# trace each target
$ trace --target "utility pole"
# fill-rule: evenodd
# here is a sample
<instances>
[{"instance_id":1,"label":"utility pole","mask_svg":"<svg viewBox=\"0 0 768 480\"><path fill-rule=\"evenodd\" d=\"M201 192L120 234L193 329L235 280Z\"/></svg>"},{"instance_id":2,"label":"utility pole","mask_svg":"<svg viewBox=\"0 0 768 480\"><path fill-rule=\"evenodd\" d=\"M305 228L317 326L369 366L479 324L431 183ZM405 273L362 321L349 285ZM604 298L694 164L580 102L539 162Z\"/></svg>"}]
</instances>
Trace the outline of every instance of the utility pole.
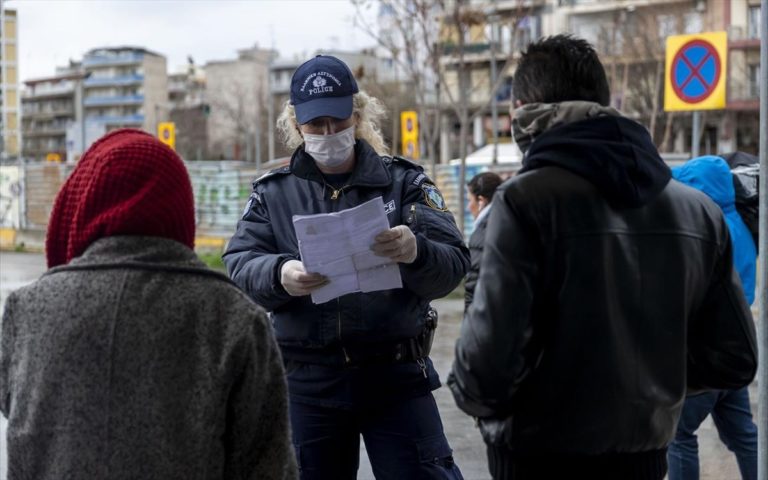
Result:
<instances>
[{"instance_id":1,"label":"utility pole","mask_svg":"<svg viewBox=\"0 0 768 480\"><path fill-rule=\"evenodd\" d=\"M760 162L759 177L759 216L758 295L758 323L759 328L758 349L759 356L758 381L758 480L768 480L768 418L768 229L768 34L766 30L768 23L768 0L762 0L760 17L761 27L760 38L761 48L760 52L759 93L760 102L759 155Z\"/></svg>"},{"instance_id":2,"label":"utility pole","mask_svg":"<svg viewBox=\"0 0 768 480\"><path fill-rule=\"evenodd\" d=\"M497 33L499 18L498 13L494 12L487 18L490 24L491 30L490 52L491 58L491 76L490 83L492 91L490 92L491 96L492 130L492 139L493 143L492 156L492 164L495 165L498 163L498 108L496 91L492 89L496 86L497 76L496 49L497 39Z\"/></svg>"}]
</instances>

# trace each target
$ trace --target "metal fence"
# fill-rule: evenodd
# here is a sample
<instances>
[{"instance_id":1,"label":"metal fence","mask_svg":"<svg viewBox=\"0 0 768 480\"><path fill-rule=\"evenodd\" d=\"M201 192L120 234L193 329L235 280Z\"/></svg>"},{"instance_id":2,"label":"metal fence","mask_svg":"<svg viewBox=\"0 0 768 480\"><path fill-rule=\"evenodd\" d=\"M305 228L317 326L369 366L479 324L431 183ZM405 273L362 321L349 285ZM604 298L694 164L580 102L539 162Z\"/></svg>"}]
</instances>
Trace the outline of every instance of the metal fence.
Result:
<instances>
[{"instance_id":1,"label":"metal fence","mask_svg":"<svg viewBox=\"0 0 768 480\"><path fill-rule=\"evenodd\" d=\"M240 162L214 161L186 162L195 196L196 224L198 235L219 236L226 237L232 233L251 189L251 183L260 173L251 165L244 165ZM55 198L59 190L73 169L75 165L51 163L27 163L20 165L0 165L0 228L19 230L46 230Z\"/></svg>"},{"instance_id":2,"label":"metal fence","mask_svg":"<svg viewBox=\"0 0 768 480\"><path fill-rule=\"evenodd\" d=\"M250 165L234 161L195 161L186 163L194 191L197 235L228 238L232 234L252 188L251 183L263 172ZM45 230L57 193L73 169L75 165L50 163L27 163L0 166L0 227L18 230ZM459 165L437 165L434 181L442 192L450 211L456 216L465 215L465 235L471 233L473 221L466 207L459 205ZM520 167L516 163L495 165L470 165L466 167L466 180L483 171L495 171L505 178L510 176Z\"/></svg>"}]
</instances>

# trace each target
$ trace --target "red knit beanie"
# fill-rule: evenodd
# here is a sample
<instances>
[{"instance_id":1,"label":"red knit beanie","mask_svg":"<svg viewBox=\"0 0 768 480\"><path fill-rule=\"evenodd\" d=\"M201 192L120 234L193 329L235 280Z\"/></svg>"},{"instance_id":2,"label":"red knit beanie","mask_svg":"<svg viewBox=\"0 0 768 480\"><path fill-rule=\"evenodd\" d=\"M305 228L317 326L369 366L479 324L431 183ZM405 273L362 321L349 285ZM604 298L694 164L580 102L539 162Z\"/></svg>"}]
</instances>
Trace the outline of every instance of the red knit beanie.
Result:
<instances>
[{"instance_id":1,"label":"red knit beanie","mask_svg":"<svg viewBox=\"0 0 768 480\"><path fill-rule=\"evenodd\" d=\"M190 180L184 164L174 151L146 132L133 129L122 129L107 134L90 147L58 193L49 221L46 242L46 252L48 268L67 263L82 254L90 244L101 238L116 235L137 235L162 237L175 240L193 249L195 230L194 201Z\"/></svg>"}]
</instances>

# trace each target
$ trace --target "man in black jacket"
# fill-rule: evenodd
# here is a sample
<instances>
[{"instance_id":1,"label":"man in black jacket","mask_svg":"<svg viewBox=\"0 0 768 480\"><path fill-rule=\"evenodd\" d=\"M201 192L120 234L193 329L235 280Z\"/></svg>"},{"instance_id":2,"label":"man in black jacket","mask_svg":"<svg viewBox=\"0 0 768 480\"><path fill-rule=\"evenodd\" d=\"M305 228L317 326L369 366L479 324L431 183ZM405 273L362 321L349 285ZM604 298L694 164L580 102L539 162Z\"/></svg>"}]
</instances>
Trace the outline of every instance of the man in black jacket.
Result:
<instances>
[{"instance_id":1,"label":"man in black jacket","mask_svg":"<svg viewBox=\"0 0 768 480\"><path fill-rule=\"evenodd\" d=\"M403 159L384 155L386 149L377 122L385 114L381 102L359 90L349 67L333 56L318 56L302 64L292 76L291 103L286 105L277 123L288 147L295 149L289 166L272 171L256 181L248 204L223 257L233 281L270 312L274 328L286 365L292 435L302 479L356 479L361 434L377 479L462 479L461 472L454 462L431 391L441 385L428 354L431 329L430 301L450 293L464 277L470 258L454 220L439 191L420 166ZM352 293L316 304L309 296L329 280L318 273L305 270L292 220L295 215L330 213L351 208L381 196L389 228L378 234L370 248L377 256L388 257L400 272L403 288ZM339 234L338 252L351 251L350 240Z\"/></svg>"},{"instance_id":2,"label":"man in black jacket","mask_svg":"<svg viewBox=\"0 0 768 480\"><path fill-rule=\"evenodd\" d=\"M474 219L474 227L468 242L471 258L471 264L465 280L465 312L472 301L482 258L483 247L487 222L493 196L497 188L502 182L502 178L494 172L481 172L473 177L467 184L467 206Z\"/></svg>"},{"instance_id":3,"label":"man in black jacket","mask_svg":"<svg viewBox=\"0 0 768 480\"><path fill-rule=\"evenodd\" d=\"M530 45L517 67L513 83L515 102L513 133L525 155L521 173L498 189L489 221L480 276L472 304L463 324L449 385L461 410L478 418L488 447L489 467L494 478L552 478L663 479L666 469L665 450L672 437L686 391L742 387L753 379L757 362L754 325L732 263L730 237L720 209L708 197L673 180L645 128L608 107L610 95L604 70L592 47L586 41L557 35Z\"/></svg>"}]
</instances>

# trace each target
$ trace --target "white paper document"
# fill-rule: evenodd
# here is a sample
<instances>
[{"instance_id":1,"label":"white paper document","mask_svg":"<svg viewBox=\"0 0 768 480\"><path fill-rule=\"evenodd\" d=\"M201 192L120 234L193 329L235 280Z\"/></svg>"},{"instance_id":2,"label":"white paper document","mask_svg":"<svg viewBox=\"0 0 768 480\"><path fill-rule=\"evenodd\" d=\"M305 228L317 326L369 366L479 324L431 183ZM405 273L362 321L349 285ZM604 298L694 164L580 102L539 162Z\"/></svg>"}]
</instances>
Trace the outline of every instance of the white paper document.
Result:
<instances>
[{"instance_id":1,"label":"white paper document","mask_svg":"<svg viewBox=\"0 0 768 480\"><path fill-rule=\"evenodd\" d=\"M328 284L313 291L311 295L313 303L320 304L349 293L377 291L403 287L399 267L389 258L376 256L371 250L376 235L390 228L386 215L382 197L378 197L353 208L334 213L310 215L294 215L293 221L298 241L302 262L307 272L319 273L331 280Z\"/></svg>"}]
</instances>

